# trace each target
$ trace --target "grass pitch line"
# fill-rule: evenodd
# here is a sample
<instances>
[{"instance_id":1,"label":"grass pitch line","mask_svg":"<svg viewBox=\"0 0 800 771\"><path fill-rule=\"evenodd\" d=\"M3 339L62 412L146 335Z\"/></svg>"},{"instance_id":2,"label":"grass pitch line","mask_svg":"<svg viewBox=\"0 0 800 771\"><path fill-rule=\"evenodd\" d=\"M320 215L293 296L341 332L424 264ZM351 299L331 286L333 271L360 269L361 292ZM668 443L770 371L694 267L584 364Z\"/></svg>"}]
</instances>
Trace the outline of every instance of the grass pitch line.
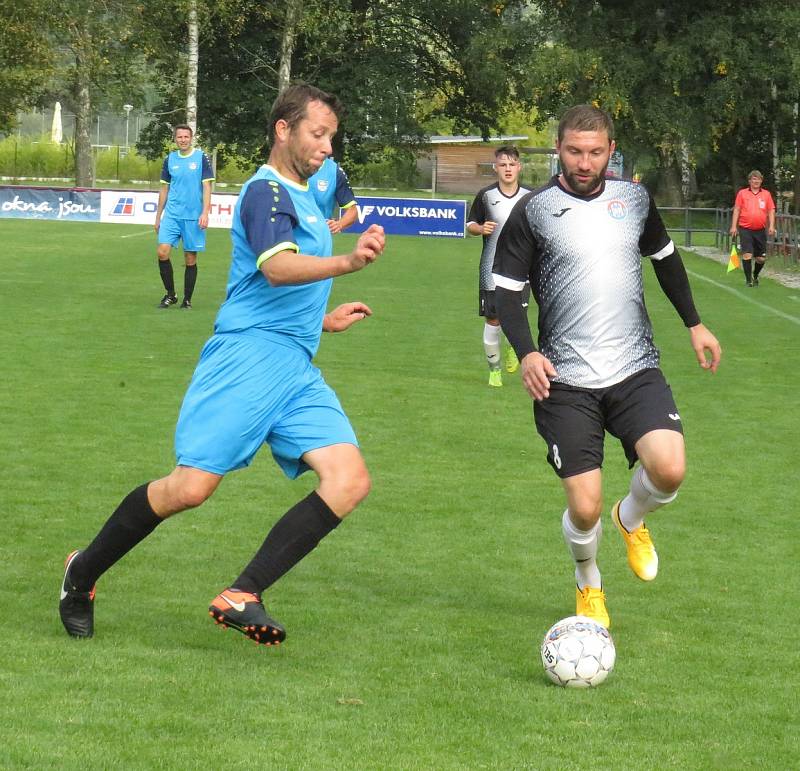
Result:
<instances>
[{"instance_id":1,"label":"grass pitch line","mask_svg":"<svg viewBox=\"0 0 800 771\"><path fill-rule=\"evenodd\" d=\"M687 269L687 273L693 277L707 282L719 288L737 296L737 297L784 319L794 323L800 326L800 318L790 315L758 301L754 299L740 290L733 288L702 275Z\"/></svg>"},{"instance_id":2,"label":"grass pitch line","mask_svg":"<svg viewBox=\"0 0 800 771\"><path fill-rule=\"evenodd\" d=\"M145 231L141 231L136 233L121 235L120 238L124 239L134 237L136 237L148 234L154 234L154 230L152 228Z\"/></svg>"}]
</instances>

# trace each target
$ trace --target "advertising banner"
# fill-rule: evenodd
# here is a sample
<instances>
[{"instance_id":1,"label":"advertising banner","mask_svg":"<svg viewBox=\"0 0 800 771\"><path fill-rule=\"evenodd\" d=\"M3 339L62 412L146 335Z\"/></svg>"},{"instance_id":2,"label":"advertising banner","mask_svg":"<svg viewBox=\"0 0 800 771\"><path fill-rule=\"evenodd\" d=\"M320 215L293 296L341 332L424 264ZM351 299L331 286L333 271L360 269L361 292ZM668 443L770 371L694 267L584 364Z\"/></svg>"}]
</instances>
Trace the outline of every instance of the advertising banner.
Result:
<instances>
[{"instance_id":1,"label":"advertising banner","mask_svg":"<svg viewBox=\"0 0 800 771\"><path fill-rule=\"evenodd\" d=\"M158 202L158 192L142 191L102 191L102 199L100 221L128 224L154 225ZM212 193L209 220L209 228L231 228L233 212L238 195Z\"/></svg>"},{"instance_id":2,"label":"advertising banner","mask_svg":"<svg viewBox=\"0 0 800 771\"><path fill-rule=\"evenodd\" d=\"M71 189L0 186L0 218L24 218L69 221L100 221L101 196L99 191L90 191Z\"/></svg>"},{"instance_id":3,"label":"advertising banner","mask_svg":"<svg viewBox=\"0 0 800 771\"><path fill-rule=\"evenodd\" d=\"M465 230L467 205L465 201L453 200L364 197L358 196L359 218L346 232L362 232L374 223L384 227L386 234L463 238Z\"/></svg>"}]
</instances>

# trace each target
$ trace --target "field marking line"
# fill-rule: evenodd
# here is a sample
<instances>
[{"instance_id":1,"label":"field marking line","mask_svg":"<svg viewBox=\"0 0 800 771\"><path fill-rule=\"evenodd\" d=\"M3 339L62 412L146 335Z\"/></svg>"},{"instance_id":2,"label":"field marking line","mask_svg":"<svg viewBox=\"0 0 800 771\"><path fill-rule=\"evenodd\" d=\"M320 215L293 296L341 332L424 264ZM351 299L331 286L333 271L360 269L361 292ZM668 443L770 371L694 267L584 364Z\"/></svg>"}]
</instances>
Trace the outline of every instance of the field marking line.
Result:
<instances>
[{"instance_id":1,"label":"field marking line","mask_svg":"<svg viewBox=\"0 0 800 771\"><path fill-rule=\"evenodd\" d=\"M121 235L120 238L127 238L136 237L147 234L153 234L154 232L152 228L146 231L141 231L136 233Z\"/></svg>"},{"instance_id":2,"label":"field marking line","mask_svg":"<svg viewBox=\"0 0 800 771\"><path fill-rule=\"evenodd\" d=\"M800 318L783 312L756 300L739 290L687 269L687 273L694 278L698 278L730 293L735 295L739 298L757 306L793 323L800 325Z\"/></svg>"}]
</instances>

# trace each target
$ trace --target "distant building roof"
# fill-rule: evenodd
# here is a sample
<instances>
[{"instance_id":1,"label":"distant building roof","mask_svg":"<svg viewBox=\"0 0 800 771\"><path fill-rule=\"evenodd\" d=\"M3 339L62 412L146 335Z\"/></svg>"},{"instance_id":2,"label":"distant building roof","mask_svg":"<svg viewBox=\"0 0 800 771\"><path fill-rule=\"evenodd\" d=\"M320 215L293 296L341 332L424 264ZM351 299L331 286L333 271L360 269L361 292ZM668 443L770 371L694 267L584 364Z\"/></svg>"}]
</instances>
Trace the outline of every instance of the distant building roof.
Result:
<instances>
[{"instance_id":1,"label":"distant building roof","mask_svg":"<svg viewBox=\"0 0 800 771\"><path fill-rule=\"evenodd\" d=\"M455 135L451 136L443 135L429 136L426 141L430 144L445 144L468 143L479 143L512 142L526 140L529 138L525 135L503 135L489 138L485 141L482 136L472 135Z\"/></svg>"}]
</instances>

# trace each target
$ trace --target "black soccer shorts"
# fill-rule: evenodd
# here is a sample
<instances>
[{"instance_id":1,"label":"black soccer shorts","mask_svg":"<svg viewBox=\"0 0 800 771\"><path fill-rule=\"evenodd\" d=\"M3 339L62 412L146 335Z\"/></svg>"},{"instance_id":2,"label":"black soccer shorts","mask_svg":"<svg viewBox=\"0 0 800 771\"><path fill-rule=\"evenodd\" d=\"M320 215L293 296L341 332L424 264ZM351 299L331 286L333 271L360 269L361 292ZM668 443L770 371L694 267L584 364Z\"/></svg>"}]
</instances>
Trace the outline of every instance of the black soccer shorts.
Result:
<instances>
[{"instance_id":1,"label":"black soccer shorts","mask_svg":"<svg viewBox=\"0 0 800 771\"><path fill-rule=\"evenodd\" d=\"M760 257L766 255L766 229L756 230L752 230L740 227L738 230L740 249L740 254L751 254L755 257Z\"/></svg>"},{"instance_id":2,"label":"black soccer shorts","mask_svg":"<svg viewBox=\"0 0 800 771\"><path fill-rule=\"evenodd\" d=\"M491 319L498 319L499 317L496 307L495 300L495 290L479 289L479 304L478 315L484 317ZM530 300L531 289L528 281L523 288L522 301L523 307L527 310Z\"/></svg>"},{"instance_id":3,"label":"black soccer shorts","mask_svg":"<svg viewBox=\"0 0 800 771\"><path fill-rule=\"evenodd\" d=\"M602 467L604 452L604 439L606 431L620 440L631 468L636 461L635 443L643 436L652 430L665 429L683 432L681 420L670 389L660 369L650 368L636 373L619 383L602 389L584 389L555 382L551 384L549 398L534 404L534 413L537 430L547 444L547 460L561 479Z\"/></svg>"}]
</instances>

